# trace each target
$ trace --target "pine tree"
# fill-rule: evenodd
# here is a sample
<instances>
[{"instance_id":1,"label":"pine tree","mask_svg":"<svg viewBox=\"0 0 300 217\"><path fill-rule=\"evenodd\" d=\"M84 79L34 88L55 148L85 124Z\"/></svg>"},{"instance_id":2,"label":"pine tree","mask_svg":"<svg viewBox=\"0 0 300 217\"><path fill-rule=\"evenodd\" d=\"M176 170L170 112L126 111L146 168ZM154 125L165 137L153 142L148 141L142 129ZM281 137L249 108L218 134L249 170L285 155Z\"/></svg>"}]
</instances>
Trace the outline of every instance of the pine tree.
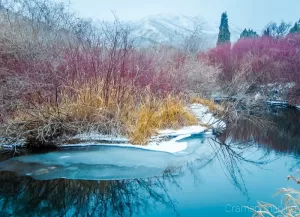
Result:
<instances>
[{"instance_id":1,"label":"pine tree","mask_svg":"<svg viewBox=\"0 0 300 217\"><path fill-rule=\"evenodd\" d=\"M245 38L253 38L258 37L258 35L254 30L250 29L246 30L248 29L244 29L240 36L240 39Z\"/></svg>"},{"instance_id":2,"label":"pine tree","mask_svg":"<svg viewBox=\"0 0 300 217\"><path fill-rule=\"evenodd\" d=\"M300 18L299 21L295 23L295 25L290 29L290 33L300 33Z\"/></svg>"},{"instance_id":3,"label":"pine tree","mask_svg":"<svg viewBox=\"0 0 300 217\"><path fill-rule=\"evenodd\" d=\"M225 12L223 13L222 13L220 26L219 29L219 33L218 38L217 45L225 43L230 43L230 34L228 22L228 17L226 12Z\"/></svg>"}]
</instances>

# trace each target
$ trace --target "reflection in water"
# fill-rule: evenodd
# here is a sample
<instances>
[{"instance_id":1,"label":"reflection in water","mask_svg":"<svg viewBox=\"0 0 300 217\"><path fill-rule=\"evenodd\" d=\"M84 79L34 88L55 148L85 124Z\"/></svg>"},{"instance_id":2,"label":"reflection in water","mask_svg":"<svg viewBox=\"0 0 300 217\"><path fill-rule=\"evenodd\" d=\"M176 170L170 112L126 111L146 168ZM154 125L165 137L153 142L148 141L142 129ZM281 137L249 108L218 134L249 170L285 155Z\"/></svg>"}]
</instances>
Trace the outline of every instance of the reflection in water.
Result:
<instances>
[{"instance_id":1,"label":"reflection in water","mask_svg":"<svg viewBox=\"0 0 300 217\"><path fill-rule=\"evenodd\" d=\"M264 146L272 150L283 152L288 152L297 154L300 153L300 111L292 109L288 109L284 110L281 109L277 110L273 108L271 112L265 113L264 118L272 125L265 126L261 126L250 120L240 120L237 125L229 126L224 133L220 136L220 140L223 141L230 139L237 143L243 143L251 141Z\"/></svg>"},{"instance_id":2,"label":"reflection in water","mask_svg":"<svg viewBox=\"0 0 300 217\"><path fill-rule=\"evenodd\" d=\"M226 142L222 142L218 139L212 138L207 140L209 147L206 147L206 154L202 156L194 162L190 163L189 167L193 168L194 174L198 175L196 170L195 172L195 167L199 171L204 168L210 166L213 164L217 164L221 169L224 174L233 185L244 195L248 197L248 193L246 185L244 178L244 173L248 172L247 169L251 166L257 167L261 169L265 165L277 159L273 157L275 156L270 157L266 154L256 147L255 143L251 142L237 143L232 140L227 140Z\"/></svg>"},{"instance_id":3,"label":"reflection in water","mask_svg":"<svg viewBox=\"0 0 300 217\"><path fill-rule=\"evenodd\" d=\"M165 186L166 182L170 182L176 186L176 180L172 178L171 173L167 172L159 178L110 181L95 181L73 180L60 179L54 180L40 181L34 180L28 177L18 177L11 173L2 173L0 182L1 188L0 204L1 216L95 216L121 216L144 215L150 212L159 205L163 205L172 208L175 214L177 213L175 205L169 196Z\"/></svg>"},{"instance_id":4,"label":"reflection in water","mask_svg":"<svg viewBox=\"0 0 300 217\"><path fill-rule=\"evenodd\" d=\"M266 116L274 121L274 127L266 129L258 126L248 121L242 121L236 126L229 126L225 133L216 138L190 138L188 144L193 153L187 157L186 164L165 169L163 173L151 178L102 181L71 180L61 179L42 181L35 180L29 177L21 177L9 172L0 172L0 210L1 216L138 216L157 216L157 209L167 207L171 214L164 213L160 216L188 215L200 216L203 211L202 206L213 207L206 216L225 216L233 213L224 213L224 206L234 200L234 197L222 199L220 194L212 194L218 189L229 192L231 196L237 192L231 192L229 184L239 190L241 197L237 200L239 204L248 205L243 202L243 198L249 199L251 195L260 193L255 185L251 185L250 181L254 182L253 176L259 180L265 180L265 176L275 176L271 183L260 181L260 189L266 189L270 186L271 192L262 192L263 195L272 195L277 188L282 187L281 176L284 180L286 171L278 167L291 158L298 159L300 142L299 121L299 112L295 111L284 112L278 111L272 116ZM207 176L217 179L207 183L201 181ZM196 213L185 213L190 208ZM255 205L258 198L263 199L259 196L255 196ZM236 216L249 216L249 212L245 215L240 214ZM191 186L191 178L196 186ZM275 167L275 172L268 169ZM209 197L214 195L210 203ZM210 174L217 173L215 177Z\"/></svg>"},{"instance_id":5,"label":"reflection in water","mask_svg":"<svg viewBox=\"0 0 300 217\"><path fill-rule=\"evenodd\" d=\"M300 160L299 156L300 152L300 111L293 109L281 109L271 108L271 111L267 112L264 116L265 120L272 124L267 127L259 126L253 122L249 120L241 120L237 125L229 126L223 134L218 138L222 141L230 141L236 143L243 143L243 144L252 142L255 145L259 145L260 148L264 148L268 152L275 151L282 154L290 154L297 162L292 166L291 166L290 170L298 169L300 165Z\"/></svg>"},{"instance_id":6,"label":"reflection in water","mask_svg":"<svg viewBox=\"0 0 300 217\"><path fill-rule=\"evenodd\" d=\"M234 186L238 188L244 195L247 195L247 189L243 176L248 164L260 166L271 161L261 156L251 160L244 156L244 153L255 152L252 145L228 144L220 142L219 139L209 138L200 146L195 151L194 158L185 165L178 167L166 169L161 175L152 178L142 179L99 181L71 180L61 179L42 181L35 180L29 177L22 177L16 176L12 173L2 172L0 174L1 197L0 208L2 216L103 216L145 216L154 212L157 208L162 206L167 207L172 210L172 216L181 214L178 210L176 200L169 195L169 191L175 187L178 191L184 191L184 183L177 181L187 176L186 171L191 171L191 177L198 181L195 184L201 189L200 171L213 164L217 164ZM199 143L199 138L194 138L189 141L190 145Z\"/></svg>"}]
</instances>

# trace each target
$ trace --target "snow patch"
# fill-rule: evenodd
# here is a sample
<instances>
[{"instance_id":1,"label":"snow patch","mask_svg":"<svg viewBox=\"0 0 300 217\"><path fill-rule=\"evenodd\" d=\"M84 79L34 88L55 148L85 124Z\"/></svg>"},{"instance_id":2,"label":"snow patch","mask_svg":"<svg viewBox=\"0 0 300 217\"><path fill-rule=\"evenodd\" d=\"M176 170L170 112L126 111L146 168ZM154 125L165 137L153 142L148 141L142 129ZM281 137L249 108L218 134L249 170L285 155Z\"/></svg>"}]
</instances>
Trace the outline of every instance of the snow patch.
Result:
<instances>
[{"instance_id":1,"label":"snow patch","mask_svg":"<svg viewBox=\"0 0 300 217\"><path fill-rule=\"evenodd\" d=\"M178 130L169 129L161 130L158 133L159 136L174 136L189 135L193 135L203 133L208 128L200 126L196 125L197 126L192 126L184 127Z\"/></svg>"},{"instance_id":2,"label":"snow patch","mask_svg":"<svg viewBox=\"0 0 300 217\"><path fill-rule=\"evenodd\" d=\"M197 118L197 120L198 118L201 124L210 126L213 128L219 128L223 129L226 127L226 123L223 121L214 117L212 113L210 112L209 111L208 107L201 104L193 104L189 107L191 111Z\"/></svg>"},{"instance_id":3,"label":"snow patch","mask_svg":"<svg viewBox=\"0 0 300 217\"><path fill-rule=\"evenodd\" d=\"M186 135L181 135L167 141L161 141L161 140L156 142L154 138L146 145L133 145L129 143L115 144L110 144L91 142L85 143L71 144L73 145L65 144L64 144L59 147L66 148L82 147L95 146L109 146L116 147L131 148L147 150L152 151L157 151L161 152L174 153L182 151L186 149L187 147L187 143L185 142L180 142L181 139L186 138L191 136L191 134L184 134Z\"/></svg>"},{"instance_id":4,"label":"snow patch","mask_svg":"<svg viewBox=\"0 0 300 217\"><path fill-rule=\"evenodd\" d=\"M268 104L274 106L288 106L288 102L284 101L267 101Z\"/></svg>"},{"instance_id":5,"label":"snow patch","mask_svg":"<svg viewBox=\"0 0 300 217\"><path fill-rule=\"evenodd\" d=\"M94 132L89 132L91 133L84 133L75 135L72 139L78 139L84 141L92 141L90 140L99 141L107 142L122 143L128 143L129 141L128 139L123 137L110 135L105 135Z\"/></svg>"}]
</instances>

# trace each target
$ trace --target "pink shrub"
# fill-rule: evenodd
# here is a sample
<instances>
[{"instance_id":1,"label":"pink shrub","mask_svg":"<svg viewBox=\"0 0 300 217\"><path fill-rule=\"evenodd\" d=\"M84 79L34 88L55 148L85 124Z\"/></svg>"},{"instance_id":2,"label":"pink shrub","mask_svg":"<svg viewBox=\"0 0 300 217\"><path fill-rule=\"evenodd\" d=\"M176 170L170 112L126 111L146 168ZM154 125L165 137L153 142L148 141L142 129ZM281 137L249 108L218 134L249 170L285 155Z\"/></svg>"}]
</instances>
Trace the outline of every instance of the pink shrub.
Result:
<instances>
[{"instance_id":1,"label":"pink shrub","mask_svg":"<svg viewBox=\"0 0 300 217\"><path fill-rule=\"evenodd\" d=\"M222 45L210 50L206 54L209 60L212 65L220 67L222 71L221 77L221 81L230 82L233 78L241 73L245 68L245 63L247 66L248 74L247 72L248 79L255 79L256 83L263 84L281 82L295 82L297 86L300 82L300 34L291 34L283 38L275 39L268 37L252 38L247 39L247 38L240 40L233 45Z\"/></svg>"},{"instance_id":2,"label":"pink shrub","mask_svg":"<svg viewBox=\"0 0 300 217\"><path fill-rule=\"evenodd\" d=\"M62 62L57 68L61 72L61 76L67 77L67 80L82 81L87 80L95 77L105 79L115 85L120 85L121 81L123 85L132 84L137 87L143 88L149 86L153 92L161 93L179 90L180 84L179 75L174 71L182 66L183 62L183 57L180 59L176 56L167 57L169 61L164 60L160 61L160 54L153 54L132 49L127 51L118 50L119 55L114 58L110 56L103 50L96 48L97 49L85 50L80 50L76 49L70 50L66 50Z\"/></svg>"},{"instance_id":3,"label":"pink shrub","mask_svg":"<svg viewBox=\"0 0 300 217\"><path fill-rule=\"evenodd\" d=\"M181 70L185 62L185 56L177 52L157 52L159 53L133 49L124 49L108 50L102 47L92 47L83 49L78 47L72 47L60 49L54 47L46 58L34 58L18 55L10 55L6 54L0 55L1 68L0 77L0 82L4 84L0 90L3 95L3 104L0 108L1 113L6 114L20 105L26 107L44 103L46 101L52 103L59 99L59 90L67 85L75 87L91 80L100 79L105 82L103 94L109 95L111 88L125 89L129 84L141 90L147 87L155 94L164 95L173 92L178 92L183 86L184 75ZM52 53L56 54L55 58L50 57ZM12 108L11 104L16 104ZM122 98L122 95L116 97Z\"/></svg>"},{"instance_id":4,"label":"pink shrub","mask_svg":"<svg viewBox=\"0 0 300 217\"><path fill-rule=\"evenodd\" d=\"M224 79L230 80L234 74L239 73L239 70L244 59L251 56L252 73L255 74L261 73L261 82L275 82L282 81L287 82L299 80L300 58L300 35L291 35L277 40L270 37L265 37L250 39L244 39L240 40L231 47L229 44L219 46L209 51L208 54L211 64L218 65L222 68Z\"/></svg>"}]
</instances>

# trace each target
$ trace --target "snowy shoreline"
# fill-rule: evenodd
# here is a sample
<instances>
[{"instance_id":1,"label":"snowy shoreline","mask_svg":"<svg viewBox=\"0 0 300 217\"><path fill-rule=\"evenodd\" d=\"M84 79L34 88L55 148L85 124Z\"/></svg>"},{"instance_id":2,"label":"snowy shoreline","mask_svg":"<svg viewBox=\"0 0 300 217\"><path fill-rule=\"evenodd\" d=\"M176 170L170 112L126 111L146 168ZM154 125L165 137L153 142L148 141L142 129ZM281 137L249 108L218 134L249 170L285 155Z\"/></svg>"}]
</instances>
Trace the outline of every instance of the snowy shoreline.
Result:
<instances>
[{"instance_id":1,"label":"snowy shoreline","mask_svg":"<svg viewBox=\"0 0 300 217\"><path fill-rule=\"evenodd\" d=\"M183 127L177 130L169 129L162 130L158 131L157 135L152 137L149 142L145 145L134 145L130 144L127 138L102 135L95 133L91 133L79 134L71 138L72 139L80 140L80 142L76 144L63 144L58 147L60 148L74 148L78 147L99 146L107 146L120 147L141 149L145 150L154 151L165 152L174 154L183 151L187 148L187 142L181 141L182 140L190 137L196 135L211 135L213 134L212 130L218 128L224 129L226 126L225 122L214 117L213 115L206 106L199 104L191 104L187 109L191 111L196 117L199 121L199 125L189 126ZM97 143L96 140L105 142L103 143ZM211 126L209 127L203 127L205 126Z\"/></svg>"},{"instance_id":2,"label":"snowy shoreline","mask_svg":"<svg viewBox=\"0 0 300 217\"><path fill-rule=\"evenodd\" d=\"M145 145L136 145L130 144L130 141L126 138L118 136L103 135L94 132L79 134L69 138L64 142L57 146L58 149L67 149L76 148L108 146L115 147L131 148L140 149L151 151L165 152L173 154L183 151L187 148L187 142L182 140L196 135L203 136L213 135L213 129L225 129L227 125L223 121L218 119L209 111L208 107L201 104L190 104L186 109L190 111L199 121L199 125L190 126L186 126L176 130L170 129L159 130L156 135L150 138L149 142ZM3 150L12 150L18 147L24 147L24 140L23 140L17 144L5 145L0 146Z\"/></svg>"}]
</instances>

